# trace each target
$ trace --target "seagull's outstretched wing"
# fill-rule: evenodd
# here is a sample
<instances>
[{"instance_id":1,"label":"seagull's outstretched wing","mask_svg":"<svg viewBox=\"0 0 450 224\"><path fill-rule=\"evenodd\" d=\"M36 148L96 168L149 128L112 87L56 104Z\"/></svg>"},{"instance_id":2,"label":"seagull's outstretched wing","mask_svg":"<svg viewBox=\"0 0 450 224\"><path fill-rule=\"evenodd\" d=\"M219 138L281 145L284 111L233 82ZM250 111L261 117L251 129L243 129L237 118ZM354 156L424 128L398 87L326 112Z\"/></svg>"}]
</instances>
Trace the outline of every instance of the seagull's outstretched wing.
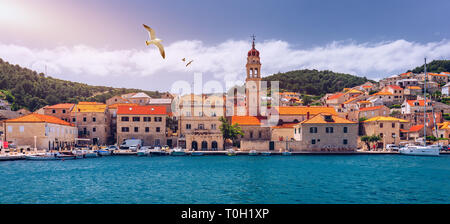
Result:
<instances>
[{"instance_id":1,"label":"seagull's outstretched wing","mask_svg":"<svg viewBox=\"0 0 450 224\"><path fill-rule=\"evenodd\" d=\"M163 45L159 43L155 43L155 45L159 48L161 55L163 58L164 60L165 58L165 53Z\"/></svg>"},{"instance_id":2,"label":"seagull's outstretched wing","mask_svg":"<svg viewBox=\"0 0 450 224\"><path fill-rule=\"evenodd\" d=\"M192 63L194 61L192 60L190 61L186 64L186 67Z\"/></svg>"},{"instance_id":3,"label":"seagull's outstretched wing","mask_svg":"<svg viewBox=\"0 0 450 224\"><path fill-rule=\"evenodd\" d=\"M144 24L143 23L144 28L149 32L150 39L153 40L156 38L155 31L151 28L148 26Z\"/></svg>"}]
</instances>

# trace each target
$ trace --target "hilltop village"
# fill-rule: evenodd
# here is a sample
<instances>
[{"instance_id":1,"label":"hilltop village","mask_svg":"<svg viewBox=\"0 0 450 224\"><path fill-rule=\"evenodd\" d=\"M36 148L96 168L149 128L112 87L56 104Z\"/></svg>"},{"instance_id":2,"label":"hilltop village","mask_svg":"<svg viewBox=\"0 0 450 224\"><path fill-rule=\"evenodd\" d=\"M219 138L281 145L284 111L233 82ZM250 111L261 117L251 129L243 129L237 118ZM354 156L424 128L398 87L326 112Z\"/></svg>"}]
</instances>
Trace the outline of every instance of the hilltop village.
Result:
<instances>
[{"instance_id":1,"label":"hilltop village","mask_svg":"<svg viewBox=\"0 0 450 224\"><path fill-rule=\"evenodd\" d=\"M87 141L92 145L121 145L125 139L141 139L145 146L158 146L179 147L192 151L219 151L231 147L244 151L256 150L263 151L271 150L317 152L341 152L361 150L390 150L389 146L423 141L425 131L428 141L441 141L446 146L450 137L449 116L450 106L440 101L449 95L449 73L445 72L439 73L417 74L410 72L397 75L374 82L368 82L361 85L343 89L339 92L327 94L311 106L303 101L299 92L280 92L278 96L271 96L261 88L261 67L260 54L254 43L247 55L245 92L240 93L236 91L232 97L227 97L223 94L200 94L176 95L167 93L158 98L153 98L142 92L118 95L108 99L105 103L97 102L60 103L55 105L49 105L32 112L24 110L12 111L6 100L0 100L0 116L2 148L14 147L21 150L50 150L71 148L81 139ZM222 128L225 123L241 130L242 134L233 139L227 138ZM426 102L423 97L425 88L428 95ZM276 115L276 121L268 122ZM424 124L424 112L427 117Z\"/></svg>"}]
</instances>

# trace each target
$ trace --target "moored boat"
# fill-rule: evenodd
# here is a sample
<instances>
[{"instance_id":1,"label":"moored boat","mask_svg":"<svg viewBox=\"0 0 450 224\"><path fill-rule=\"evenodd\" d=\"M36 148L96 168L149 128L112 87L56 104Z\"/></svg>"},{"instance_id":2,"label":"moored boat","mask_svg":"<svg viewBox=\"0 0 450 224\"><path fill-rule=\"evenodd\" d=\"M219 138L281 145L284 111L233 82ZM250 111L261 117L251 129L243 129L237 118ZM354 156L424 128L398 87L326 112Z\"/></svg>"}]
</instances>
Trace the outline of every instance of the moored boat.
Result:
<instances>
[{"instance_id":1,"label":"moored boat","mask_svg":"<svg viewBox=\"0 0 450 224\"><path fill-rule=\"evenodd\" d=\"M248 155L251 156L257 156L258 154L259 153L255 150L250 150L252 151L249 151Z\"/></svg>"},{"instance_id":2,"label":"moored boat","mask_svg":"<svg viewBox=\"0 0 450 224\"><path fill-rule=\"evenodd\" d=\"M409 146L399 149L399 153L405 155L427 156L439 156L440 152L440 146L436 145L431 145L427 146Z\"/></svg>"},{"instance_id":3,"label":"moored boat","mask_svg":"<svg viewBox=\"0 0 450 224\"><path fill-rule=\"evenodd\" d=\"M266 156L270 156L271 154L272 153L267 151L265 152L261 152L261 155Z\"/></svg>"},{"instance_id":4,"label":"moored boat","mask_svg":"<svg viewBox=\"0 0 450 224\"><path fill-rule=\"evenodd\" d=\"M69 160L76 159L76 156L72 154L72 155L57 153L46 153L44 154L29 155L25 156L26 161L27 160L43 161L47 160Z\"/></svg>"},{"instance_id":5,"label":"moored boat","mask_svg":"<svg viewBox=\"0 0 450 224\"><path fill-rule=\"evenodd\" d=\"M142 148L137 151L137 156L149 156L150 154L150 150L146 147L140 147Z\"/></svg>"},{"instance_id":6,"label":"moored boat","mask_svg":"<svg viewBox=\"0 0 450 224\"><path fill-rule=\"evenodd\" d=\"M178 148L174 148L171 153L172 156L182 156L186 155L186 153L184 149L180 148L176 147Z\"/></svg>"},{"instance_id":7,"label":"moored boat","mask_svg":"<svg viewBox=\"0 0 450 224\"><path fill-rule=\"evenodd\" d=\"M227 151L227 155L230 156L235 156L236 154L236 152L232 149L228 149Z\"/></svg>"},{"instance_id":8,"label":"moored boat","mask_svg":"<svg viewBox=\"0 0 450 224\"><path fill-rule=\"evenodd\" d=\"M203 152L195 151L190 154L193 156L202 156L205 154Z\"/></svg>"},{"instance_id":9,"label":"moored boat","mask_svg":"<svg viewBox=\"0 0 450 224\"><path fill-rule=\"evenodd\" d=\"M288 151L286 151L282 152L282 155L285 156L291 156L292 154L292 153Z\"/></svg>"}]
</instances>

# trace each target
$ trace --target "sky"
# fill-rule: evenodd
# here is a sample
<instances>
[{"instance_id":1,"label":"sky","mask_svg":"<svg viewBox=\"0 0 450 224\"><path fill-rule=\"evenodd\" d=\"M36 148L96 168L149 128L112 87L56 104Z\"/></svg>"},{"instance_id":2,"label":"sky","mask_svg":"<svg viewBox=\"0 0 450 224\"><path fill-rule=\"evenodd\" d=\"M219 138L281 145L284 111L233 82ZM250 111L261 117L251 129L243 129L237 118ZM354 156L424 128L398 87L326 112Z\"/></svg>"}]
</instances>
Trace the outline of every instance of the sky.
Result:
<instances>
[{"instance_id":1,"label":"sky","mask_svg":"<svg viewBox=\"0 0 450 224\"><path fill-rule=\"evenodd\" d=\"M330 70L365 77L376 80L404 72L422 64L425 57L430 61L437 59L450 59L450 25L449 20L450 0L416 0L379 0L375 1L361 0L311 0L283 1L253 0L239 1L193 0L189 1L103 0L0 0L0 59L29 68L56 78L98 85L168 91L174 82L181 80L192 82L195 73L201 73L204 81L233 81L240 84L245 78L246 53L251 49L251 35L256 35L256 48L261 52L262 76L299 69ZM142 24L146 24L153 28L165 47L166 59L162 59L156 46L145 46L148 35ZM195 61L188 67L182 62L182 58Z\"/></svg>"}]
</instances>

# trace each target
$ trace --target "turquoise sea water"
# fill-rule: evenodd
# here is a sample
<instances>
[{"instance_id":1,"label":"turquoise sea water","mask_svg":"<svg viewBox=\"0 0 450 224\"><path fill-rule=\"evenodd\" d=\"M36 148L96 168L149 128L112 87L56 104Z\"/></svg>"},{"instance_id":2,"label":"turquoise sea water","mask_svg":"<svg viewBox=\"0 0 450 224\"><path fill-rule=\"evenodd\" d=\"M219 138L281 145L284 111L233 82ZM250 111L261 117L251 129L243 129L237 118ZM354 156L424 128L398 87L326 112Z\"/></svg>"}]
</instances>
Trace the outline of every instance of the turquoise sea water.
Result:
<instances>
[{"instance_id":1,"label":"turquoise sea water","mask_svg":"<svg viewBox=\"0 0 450 224\"><path fill-rule=\"evenodd\" d=\"M0 162L0 203L290 203L450 203L450 156L426 157L387 155L347 155L321 156L249 156L151 157L117 156L90 159L59 161L20 161Z\"/></svg>"}]
</instances>

